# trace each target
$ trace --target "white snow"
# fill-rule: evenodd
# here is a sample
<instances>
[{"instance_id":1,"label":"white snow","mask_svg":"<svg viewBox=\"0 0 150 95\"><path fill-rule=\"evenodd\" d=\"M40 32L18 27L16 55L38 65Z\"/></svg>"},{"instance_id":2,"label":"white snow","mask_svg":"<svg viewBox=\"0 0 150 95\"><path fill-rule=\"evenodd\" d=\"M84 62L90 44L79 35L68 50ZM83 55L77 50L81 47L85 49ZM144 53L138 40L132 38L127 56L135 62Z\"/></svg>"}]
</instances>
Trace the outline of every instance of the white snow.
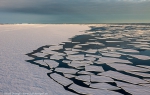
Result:
<instances>
[{"instance_id":1,"label":"white snow","mask_svg":"<svg viewBox=\"0 0 150 95\"><path fill-rule=\"evenodd\" d=\"M142 65L136 65L143 68L145 68L150 69L150 66Z\"/></svg>"},{"instance_id":2,"label":"white snow","mask_svg":"<svg viewBox=\"0 0 150 95\"><path fill-rule=\"evenodd\" d=\"M106 83L93 83L89 85L91 86L89 87L95 88L102 89L113 90L117 90L121 88L116 87Z\"/></svg>"},{"instance_id":3,"label":"white snow","mask_svg":"<svg viewBox=\"0 0 150 95\"><path fill-rule=\"evenodd\" d=\"M63 56L58 55L54 54L55 55L50 56L50 59L53 59L58 60L63 59Z\"/></svg>"},{"instance_id":4,"label":"white snow","mask_svg":"<svg viewBox=\"0 0 150 95\"><path fill-rule=\"evenodd\" d=\"M110 53L100 53L104 56L113 57L120 57L121 55L120 54Z\"/></svg>"},{"instance_id":5,"label":"white snow","mask_svg":"<svg viewBox=\"0 0 150 95\"><path fill-rule=\"evenodd\" d=\"M85 66L90 65L86 63L81 61L72 61L71 64L67 64L70 66L77 68L81 66Z\"/></svg>"},{"instance_id":6,"label":"white snow","mask_svg":"<svg viewBox=\"0 0 150 95\"><path fill-rule=\"evenodd\" d=\"M77 74L89 75L93 74L93 73L85 71L80 71L76 73L79 73Z\"/></svg>"},{"instance_id":7,"label":"white snow","mask_svg":"<svg viewBox=\"0 0 150 95\"><path fill-rule=\"evenodd\" d=\"M49 66L42 60L35 60L37 61L33 61L35 62L42 65Z\"/></svg>"},{"instance_id":8,"label":"white snow","mask_svg":"<svg viewBox=\"0 0 150 95\"><path fill-rule=\"evenodd\" d=\"M135 55L131 54L133 55L128 55L134 57L138 59L145 60L150 60L150 57L145 55Z\"/></svg>"},{"instance_id":9,"label":"white snow","mask_svg":"<svg viewBox=\"0 0 150 95\"><path fill-rule=\"evenodd\" d=\"M90 82L90 75L79 75L81 76L74 77L78 80L85 81L86 82Z\"/></svg>"},{"instance_id":10,"label":"white snow","mask_svg":"<svg viewBox=\"0 0 150 95\"><path fill-rule=\"evenodd\" d=\"M130 61L117 58L105 57L101 57L101 59L100 57L98 61L105 63L116 63L114 62L121 63L127 63L132 64L132 62L130 62Z\"/></svg>"},{"instance_id":11,"label":"white snow","mask_svg":"<svg viewBox=\"0 0 150 95\"><path fill-rule=\"evenodd\" d=\"M60 64L58 62L51 60L44 60L45 64L46 63L51 67L49 68L54 68L58 66Z\"/></svg>"},{"instance_id":12,"label":"white snow","mask_svg":"<svg viewBox=\"0 0 150 95\"><path fill-rule=\"evenodd\" d=\"M96 58L92 57L85 57L85 60L94 61L95 61Z\"/></svg>"},{"instance_id":13,"label":"white snow","mask_svg":"<svg viewBox=\"0 0 150 95\"><path fill-rule=\"evenodd\" d=\"M104 71L102 67L100 66L99 66L87 65L89 66L85 66L85 71L92 71L99 72L103 72Z\"/></svg>"},{"instance_id":14,"label":"white snow","mask_svg":"<svg viewBox=\"0 0 150 95\"><path fill-rule=\"evenodd\" d=\"M114 80L112 78L104 76L101 76L91 75L91 82L114 82Z\"/></svg>"},{"instance_id":15,"label":"white snow","mask_svg":"<svg viewBox=\"0 0 150 95\"><path fill-rule=\"evenodd\" d=\"M67 55L71 54L75 54L79 52L73 51L69 50L71 51L64 51Z\"/></svg>"},{"instance_id":16,"label":"white snow","mask_svg":"<svg viewBox=\"0 0 150 95\"><path fill-rule=\"evenodd\" d=\"M122 94L115 92L107 90L93 89L88 88L79 86L75 84L71 84L73 85L69 86L69 89L74 90L76 92L81 93L79 94L93 95L100 95L98 94L105 95L122 95Z\"/></svg>"},{"instance_id":17,"label":"white snow","mask_svg":"<svg viewBox=\"0 0 150 95\"><path fill-rule=\"evenodd\" d=\"M119 80L120 80L134 84L147 83L149 83L141 79L127 75L117 72L113 71L106 71L108 72L103 72L99 74L101 75L113 78Z\"/></svg>"},{"instance_id":18,"label":"white snow","mask_svg":"<svg viewBox=\"0 0 150 95\"><path fill-rule=\"evenodd\" d=\"M56 68L55 70L56 72L60 72L70 74L74 74L79 70L68 68Z\"/></svg>"},{"instance_id":19,"label":"white snow","mask_svg":"<svg viewBox=\"0 0 150 95\"><path fill-rule=\"evenodd\" d=\"M133 95L149 95L150 91L149 88L150 90L150 88L145 86L146 87L142 86L136 85L120 82L116 82L118 86L125 90L126 91L132 94Z\"/></svg>"},{"instance_id":20,"label":"white snow","mask_svg":"<svg viewBox=\"0 0 150 95\"><path fill-rule=\"evenodd\" d=\"M132 49L123 49L121 50L117 50L119 51L127 53L139 53L139 51Z\"/></svg>"},{"instance_id":21,"label":"white snow","mask_svg":"<svg viewBox=\"0 0 150 95\"><path fill-rule=\"evenodd\" d=\"M90 53L96 53L98 51L95 49L88 49L90 50L86 50L85 52Z\"/></svg>"},{"instance_id":22,"label":"white snow","mask_svg":"<svg viewBox=\"0 0 150 95\"><path fill-rule=\"evenodd\" d=\"M119 71L137 71L142 72L149 71L149 69L143 68L138 67L125 64L111 63L113 64L106 64L108 65L113 68L114 68Z\"/></svg>"},{"instance_id":23,"label":"white snow","mask_svg":"<svg viewBox=\"0 0 150 95\"><path fill-rule=\"evenodd\" d=\"M36 54L32 54L38 57L42 57L45 58L43 57L47 58L45 56L48 54L40 53L34 53Z\"/></svg>"},{"instance_id":24,"label":"white snow","mask_svg":"<svg viewBox=\"0 0 150 95\"><path fill-rule=\"evenodd\" d=\"M52 73L51 75L50 73L50 78L51 76L53 80L59 83L64 86L67 86L73 83L72 81L58 74L54 73Z\"/></svg>"},{"instance_id":25,"label":"white snow","mask_svg":"<svg viewBox=\"0 0 150 95\"><path fill-rule=\"evenodd\" d=\"M48 77L47 75L50 71L47 70L47 69L39 67L24 60L33 59L24 54L26 54L31 52L42 46L49 45L57 45L63 41L68 41L68 38L72 37L75 35L79 34L79 35L84 33L78 31L82 31L87 30L89 29L88 25L64 25L66 24L60 25L52 25L44 24L46 25L35 24L37 25L29 24L19 24L15 25L0 25L0 95L3 95L3 93L7 93L9 92L13 93L18 92L31 93L48 93L48 95L73 95L75 94L68 91L67 91L59 84L58 84Z\"/></svg>"},{"instance_id":26,"label":"white snow","mask_svg":"<svg viewBox=\"0 0 150 95\"><path fill-rule=\"evenodd\" d=\"M84 55L68 55L66 58L70 60L84 60Z\"/></svg>"},{"instance_id":27,"label":"white snow","mask_svg":"<svg viewBox=\"0 0 150 95\"><path fill-rule=\"evenodd\" d=\"M135 75L142 76L144 78L150 78L150 74L146 73L134 72L127 72Z\"/></svg>"},{"instance_id":28,"label":"white snow","mask_svg":"<svg viewBox=\"0 0 150 95\"><path fill-rule=\"evenodd\" d=\"M62 74L67 78L74 78L75 76L76 75L68 74Z\"/></svg>"}]
</instances>

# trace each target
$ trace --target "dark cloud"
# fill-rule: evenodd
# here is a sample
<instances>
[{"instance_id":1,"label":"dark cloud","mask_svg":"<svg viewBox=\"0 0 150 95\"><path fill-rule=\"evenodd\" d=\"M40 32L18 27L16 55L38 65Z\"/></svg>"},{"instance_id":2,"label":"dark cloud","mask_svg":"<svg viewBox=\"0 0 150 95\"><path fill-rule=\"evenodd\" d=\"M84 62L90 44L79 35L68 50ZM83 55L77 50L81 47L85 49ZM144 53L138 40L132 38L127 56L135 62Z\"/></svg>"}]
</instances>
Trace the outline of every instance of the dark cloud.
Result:
<instances>
[{"instance_id":1,"label":"dark cloud","mask_svg":"<svg viewBox=\"0 0 150 95\"><path fill-rule=\"evenodd\" d=\"M130 1L135 1L133 0L121 0L123 1L115 0L106 0L105 2L101 0L12 0L14 1L7 0L3 0L1 1L0 2L0 9L1 11L16 12L24 13L39 14L43 14L41 15L48 14L54 15L67 14L76 15L85 14L83 15L90 14L133 14L131 13L138 14L146 14L150 13L150 2L147 0L148 1L139 0L144 2L127 2Z\"/></svg>"},{"instance_id":2,"label":"dark cloud","mask_svg":"<svg viewBox=\"0 0 150 95\"><path fill-rule=\"evenodd\" d=\"M50 23L111 23L116 23L120 22L120 23L124 22L128 23L137 22L139 23L144 22L148 22L150 21L149 16L150 18L150 0L0 0L0 23Z\"/></svg>"}]
</instances>

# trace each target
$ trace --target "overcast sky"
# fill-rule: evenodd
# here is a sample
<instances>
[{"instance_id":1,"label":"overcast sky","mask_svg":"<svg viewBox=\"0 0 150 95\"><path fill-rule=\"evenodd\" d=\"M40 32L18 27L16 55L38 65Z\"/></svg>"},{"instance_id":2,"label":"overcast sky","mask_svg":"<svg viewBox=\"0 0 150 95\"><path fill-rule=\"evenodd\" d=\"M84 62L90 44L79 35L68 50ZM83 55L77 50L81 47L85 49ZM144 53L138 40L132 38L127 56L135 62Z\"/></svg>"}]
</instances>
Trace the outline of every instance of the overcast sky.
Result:
<instances>
[{"instance_id":1,"label":"overcast sky","mask_svg":"<svg viewBox=\"0 0 150 95\"><path fill-rule=\"evenodd\" d=\"M140 17L140 21L141 23L143 17L143 22L146 20L144 19L148 20L148 15L150 18L150 0L0 0L0 12L19 13L28 14L30 14L36 16L41 15L50 16L54 15L57 17L59 17L59 15L70 15L70 17L74 15L75 16L89 16L94 18L94 16L110 15L110 17L106 17L110 20L112 15L121 16L125 16L127 19L126 15L130 17L130 15L136 18L136 19ZM2 13L0 15L4 15ZM0 19L2 19L1 17ZM149 20L150 22L150 19Z\"/></svg>"}]
</instances>

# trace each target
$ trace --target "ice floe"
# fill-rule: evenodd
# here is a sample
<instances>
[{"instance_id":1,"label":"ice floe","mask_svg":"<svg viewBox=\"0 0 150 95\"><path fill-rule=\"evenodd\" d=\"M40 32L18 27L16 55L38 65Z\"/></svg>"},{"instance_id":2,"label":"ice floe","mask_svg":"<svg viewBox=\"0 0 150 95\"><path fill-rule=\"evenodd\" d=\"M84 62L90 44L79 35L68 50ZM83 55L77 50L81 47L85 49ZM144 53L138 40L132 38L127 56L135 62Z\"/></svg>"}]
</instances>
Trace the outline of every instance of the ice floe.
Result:
<instances>
[{"instance_id":1,"label":"ice floe","mask_svg":"<svg viewBox=\"0 0 150 95\"><path fill-rule=\"evenodd\" d=\"M74 74L79 70L68 68L56 68L55 71L58 72L70 74Z\"/></svg>"},{"instance_id":2,"label":"ice floe","mask_svg":"<svg viewBox=\"0 0 150 95\"><path fill-rule=\"evenodd\" d=\"M73 51L64 51L67 55L72 54L77 54L79 52Z\"/></svg>"},{"instance_id":3,"label":"ice floe","mask_svg":"<svg viewBox=\"0 0 150 95\"><path fill-rule=\"evenodd\" d=\"M45 64L46 63L51 67L49 68L54 68L58 66L60 64L58 62L51 60L44 60Z\"/></svg>"},{"instance_id":4,"label":"ice floe","mask_svg":"<svg viewBox=\"0 0 150 95\"><path fill-rule=\"evenodd\" d=\"M70 64L72 62L68 60L64 60L61 62L68 64Z\"/></svg>"},{"instance_id":5,"label":"ice floe","mask_svg":"<svg viewBox=\"0 0 150 95\"><path fill-rule=\"evenodd\" d=\"M117 72L113 71L106 71L108 72L103 72L98 75L101 75L113 78L119 80L127 82L134 84L147 83L149 83L141 79L127 75Z\"/></svg>"},{"instance_id":6,"label":"ice floe","mask_svg":"<svg viewBox=\"0 0 150 95\"><path fill-rule=\"evenodd\" d=\"M120 57L121 55L120 54L110 53L100 53L104 56L113 57Z\"/></svg>"},{"instance_id":7,"label":"ice floe","mask_svg":"<svg viewBox=\"0 0 150 95\"><path fill-rule=\"evenodd\" d=\"M42 57L45 58L47 54L41 53L34 53L36 54L32 54L38 57Z\"/></svg>"},{"instance_id":8,"label":"ice floe","mask_svg":"<svg viewBox=\"0 0 150 95\"><path fill-rule=\"evenodd\" d=\"M85 67L85 71L90 71L99 72L103 72L104 71L103 67L100 66L88 65L86 66Z\"/></svg>"},{"instance_id":9,"label":"ice floe","mask_svg":"<svg viewBox=\"0 0 150 95\"><path fill-rule=\"evenodd\" d=\"M132 49L120 49L122 50L117 50L125 53L139 53L139 51Z\"/></svg>"},{"instance_id":10,"label":"ice floe","mask_svg":"<svg viewBox=\"0 0 150 95\"><path fill-rule=\"evenodd\" d=\"M129 56L135 57L135 58L143 60L150 60L150 56L140 55L135 55L131 54L133 55L130 54Z\"/></svg>"},{"instance_id":11,"label":"ice floe","mask_svg":"<svg viewBox=\"0 0 150 95\"><path fill-rule=\"evenodd\" d=\"M35 60L37 61L33 61L35 62L42 65L46 65L47 67L47 64L42 60Z\"/></svg>"},{"instance_id":12,"label":"ice floe","mask_svg":"<svg viewBox=\"0 0 150 95\"><path fill-rule=\"evenodd\" d=\"M85 57L89 57L100 58L102 56L98 55L88 54L87 53Z\"/></svg>"},{"instance_id":13,"label":"ice floe","mask_svg":"<svg viewBox=\"0 0 150 95\"><path fill-rule=\"evenodd\" d=\"M111 64L106 64L108 65L113 68L114 68L119 71L135 71L144 72L149 71L149 69L137 67L135 66L124 64L113 63Z\"/></svg>"},{"instance_id":14,"label":"ice floe","mask_svg":"<svg viewBox=\"0 0 150 95\"><path fill-rule=\"evenodd\" d=\"M113 86L107 83L93 83L91 84L90 85L91 88L103 89L112 90L116 90L121 89L115 86Z\"/></svg>"},{"instance_id":15,"label":"ice floe","mask_svg":"<svg viewBox=\"0 0 150 95\"><path fill-rule=\"evenodd\" d=\"M73 78L77 76L70 74L64 74L66 73L62 74L67 78Z\"/></svg>"},{"instance_id":16,"label":"ice floe","mask_svg":"<svg viewBox=\"0 0 150 95\"><path fill-rule=\"evenodd\" d=\"M73 83L72 81L67 78L64 77L58 74L54 73L50 74L50 77L55 81L64 86L67 86Z\"/></svg>"},{"instance_id":17,"label":"ice floe","mask_svg":"<svg viewBox=\"0 0 150 95\"><path fill-rule=\"evenodd\" d=\"M117 58L104 57L101 57L101 59L100 57L98 61L106 63L127 63L132 64L132 62L130 62L130 61Z\"/></svg>"},{"instance_id":18,"label":"ice floe","mask_svg":"<svg viewBox=\"0 0 150 95\"><path fill-rule=\"evenodd\" d=\"M98 51L95 49L88 49L90 50L86 50L85 52L90 53L96 53Z\"/></svg>"},{"instance_id":19,"label":"ice floe","mask_svg":"<svg viewBox=\"0 0 150 95\"><path fill-rule=\"evenodd\" d=\"M126 83L120 82L116 82L118 86L125 90L127 92L132 94L133 95L149 95L150 91L149 89L150 89L149 87L147 87L136 85Z\"/></svg>"},{"instance_id":20,"label":"ice floe","mask_svg":"<svg viewBox=\"0 0 150 95\"><path fill-rule=\"evenodd\" d=\"M84 75L89 75L93 74L93 73L85 71L80 71L76 73Z\"/></svg>"},{"instance_id":21,"label":"ice floe","mask_svg":"<svg viewBox=\"0 0 150 95\"><path fill-rule=\"evenodd\" d=\"M74 77L78 80L85 81L86 82L90 82L90 75L82 75Z\"/></svg>"},{"instance_id":22,"label":"ice floe","mask_svg":"<svg viewBox=\"0 0 150 95\"><path fill-rule=\"evenodd\" d=\"M104 76L91 75L91 82L114 82L114 80L112 78Z\"/></svg>"},{"instance_id":23,"label":"ice floe","mask_svg":"<svg viewBox=\"0 0 150 95\"><path fill-rule=\"evenodd\" d=\"M70 60L84 60L84 55L68 55L66 58Z\"/></svg>"},{"instance_id":24,"label":"ice floe","mask_svg":"<svg viewBox=\"0 0 150 95\"><path fill-rule=\"evenodd\" d=\"M50 55L50 59L53 59L58 60L63 59L63 56L57 55L56 54L51 56Z\"/></svg>"},{"instance_id":25,"label":"ice floe","mask_svg":"<svg viewBox=\"0 0 150 95\"><path fill-rule=\"evenodd\" d=\"M150 74L149 73L145 73L135 72L127 72L129 73L140 76L144 78L150 78Z\"/></svg>"},{"instance_id":26,"label":"ice floe","mask_svg":"<svg viewBox=\"0 0 150 95\"><path fill-rule=\"evenodd\" d=\"M98 94L105 95L123 95L120 93L116 92L107 90L93 89L84 87L74 84L72 84L72 85L68 87L70 89L78 93L79 94L93 95L100 95Z\"/></svg>"}]
</instances>

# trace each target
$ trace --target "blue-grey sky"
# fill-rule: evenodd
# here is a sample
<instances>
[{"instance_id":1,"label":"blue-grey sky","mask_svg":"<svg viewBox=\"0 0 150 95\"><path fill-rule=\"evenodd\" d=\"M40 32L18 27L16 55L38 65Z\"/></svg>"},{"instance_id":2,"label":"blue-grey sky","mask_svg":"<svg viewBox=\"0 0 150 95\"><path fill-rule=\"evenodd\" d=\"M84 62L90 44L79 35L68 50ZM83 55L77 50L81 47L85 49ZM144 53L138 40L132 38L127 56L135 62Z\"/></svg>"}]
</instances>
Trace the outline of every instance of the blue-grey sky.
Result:
<instances>
[{"instance_id":1,"label":"blue-grey sky","mask_svg":"<svg viewBox=\"0 0 150 95\"><path fill-rule=\"evenodd\" d=\"M150 0L0 0L0 23L137 23L135 22L141 23L150 22Z\"/></svg>"}]
</instances>

